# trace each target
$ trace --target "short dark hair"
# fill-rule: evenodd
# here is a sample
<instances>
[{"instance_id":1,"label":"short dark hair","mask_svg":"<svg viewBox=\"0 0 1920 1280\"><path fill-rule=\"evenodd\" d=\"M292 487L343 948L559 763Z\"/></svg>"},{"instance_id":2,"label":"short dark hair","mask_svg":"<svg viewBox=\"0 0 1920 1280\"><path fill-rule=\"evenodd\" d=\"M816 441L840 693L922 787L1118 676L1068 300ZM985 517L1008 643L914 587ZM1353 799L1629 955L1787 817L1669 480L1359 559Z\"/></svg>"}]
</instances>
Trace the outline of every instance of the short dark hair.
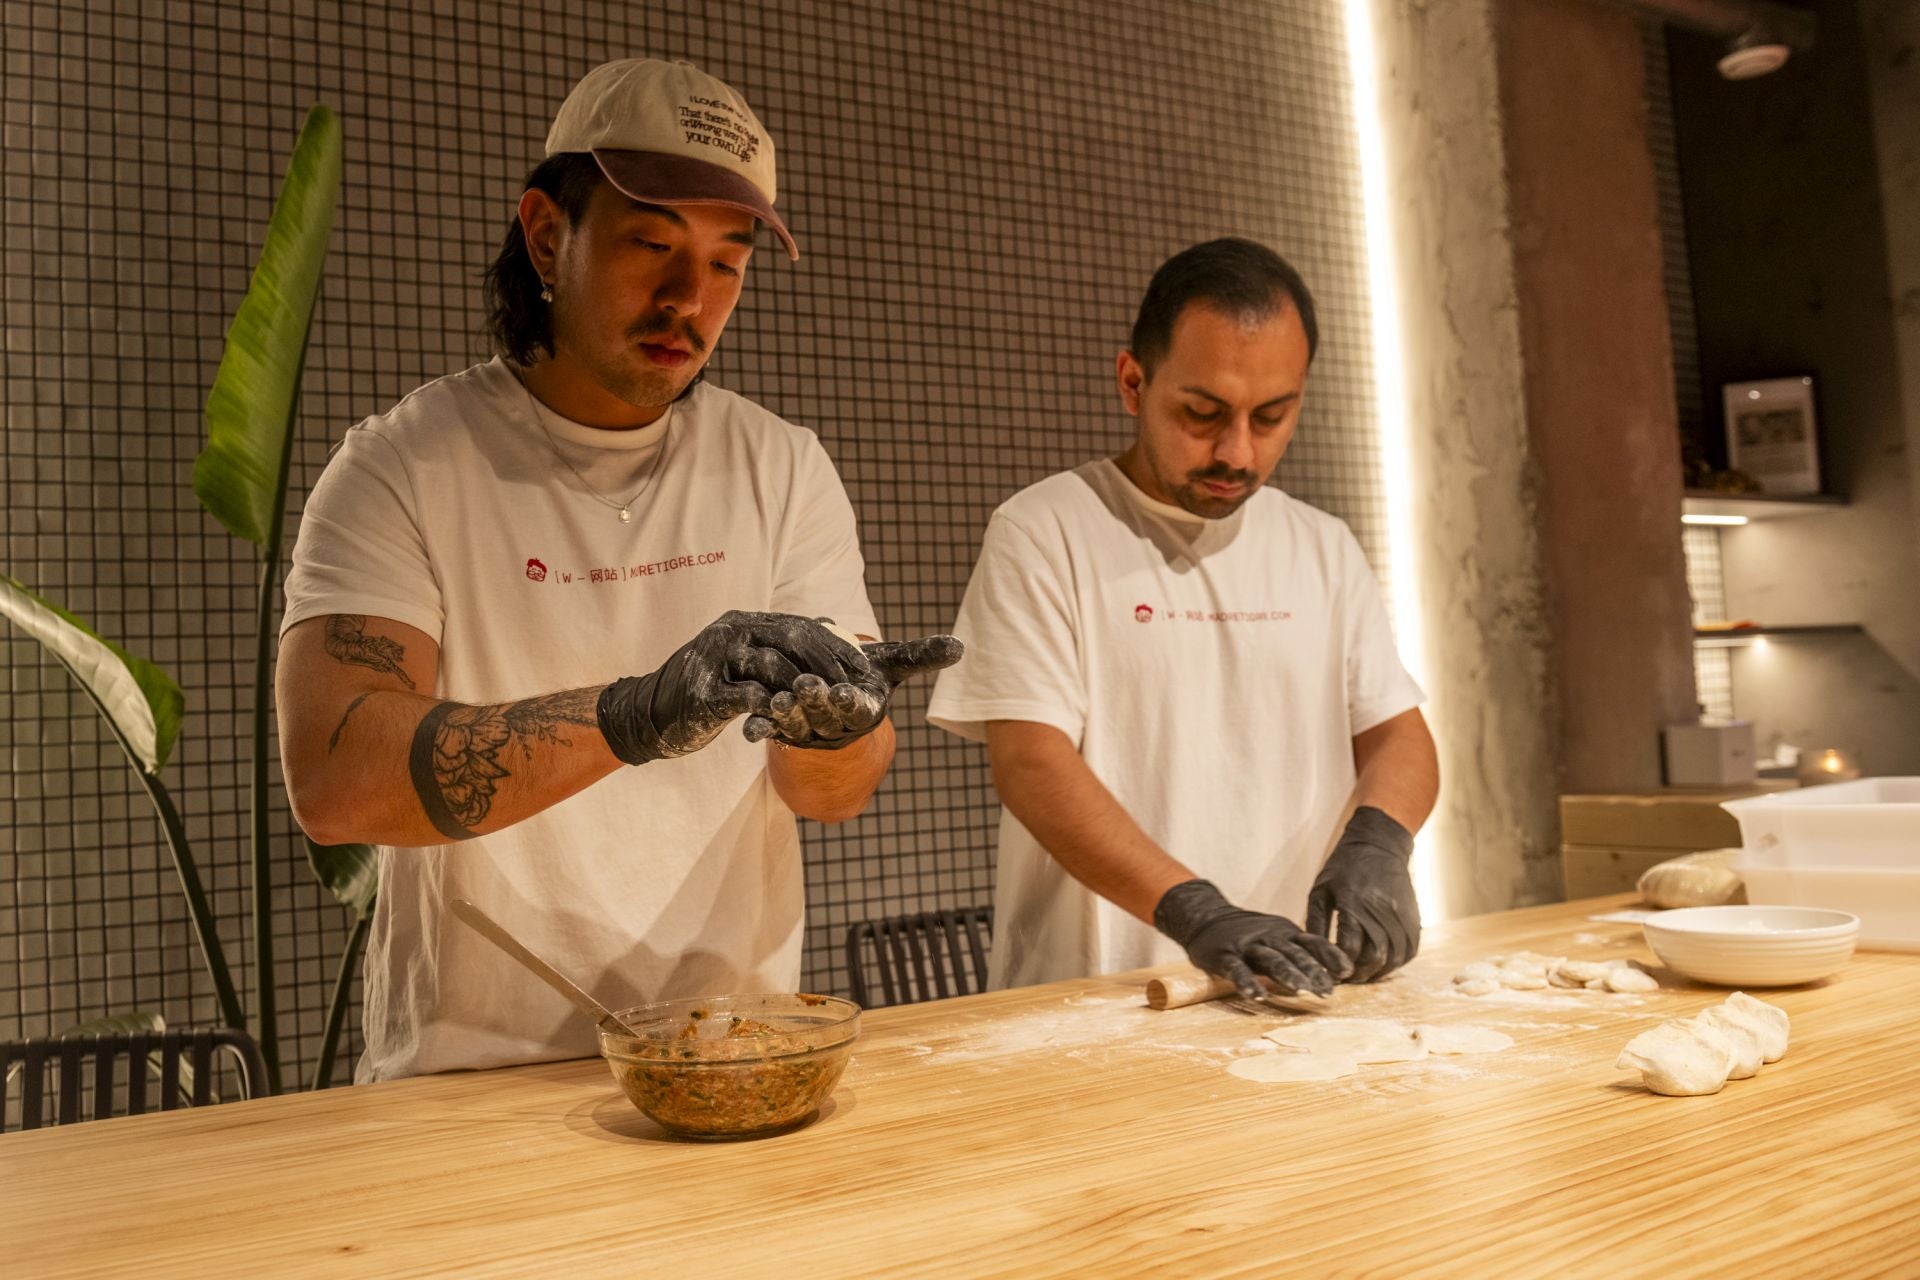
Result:
<instances>
[{"instance_id":1,"label":"short dark hair","mask_svg":"<svg viewBox=\"0 0 1920 1280\"><path fill-rule=\"evenodd\" d=\"M1130 351L1150 376L1155 364L1169 352L1176 319L1191 304L1205 304L1241 321L1258 322L1274 317L1289 300L1299 316L1306 336L1310 363L1317 348L1317 320L1312 296L1297 270L1278 254L1254 241L1229 237L1202 243L1172 256L1155 272L1143 298L1130 338Z\"/></svg>"},{"instance_id":2,"label":"short dark hair","mask_svg":"<svg viewBox=\"0 0 1920 1280\"><path fill-rule=\"evenodd\" d=\"M531 365L540 355L553 355L550 309L539 298L542 282L528 255L523 231L516 215L510 226L497 256L484 275L484 292L489 311L488 332L498 353L519 366ZM542 161L527 177L523 190L539 189L553 199L571 225L579 223L604 175L590 152L559 153Z\"/></svg>"}]
</instances>

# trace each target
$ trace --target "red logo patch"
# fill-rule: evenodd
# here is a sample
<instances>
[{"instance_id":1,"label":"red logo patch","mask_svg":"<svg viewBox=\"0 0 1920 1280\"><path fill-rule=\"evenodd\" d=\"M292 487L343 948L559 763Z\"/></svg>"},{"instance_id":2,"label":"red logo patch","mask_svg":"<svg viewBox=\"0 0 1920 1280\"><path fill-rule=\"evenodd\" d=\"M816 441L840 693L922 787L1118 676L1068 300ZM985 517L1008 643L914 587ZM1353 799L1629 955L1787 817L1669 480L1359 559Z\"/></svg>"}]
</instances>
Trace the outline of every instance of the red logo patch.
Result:
<instances>
[{"instance_id":1,"label":"red logo patch","mask_svg":"<svg viewBox=\"0 0 1920 1280\"><path fill-rule=\"evenodd\" d=\"M540 582L545 580L548 572L546 567L538 558L529 558L526 567L526 576L533 581Z\"/></svg>"},{"instance_id":2,"label":"red logo patch","mask_svg":"<svg viewBox=\"0 0 1920 1280\"><path fill-rule=\"evenodd\" d=\"M1141 604L1136 607L1134 614L1136 621L1144 623L1151 622L1154 616L1154 611L1149 605Z\"/></svg>"}]
</instances>

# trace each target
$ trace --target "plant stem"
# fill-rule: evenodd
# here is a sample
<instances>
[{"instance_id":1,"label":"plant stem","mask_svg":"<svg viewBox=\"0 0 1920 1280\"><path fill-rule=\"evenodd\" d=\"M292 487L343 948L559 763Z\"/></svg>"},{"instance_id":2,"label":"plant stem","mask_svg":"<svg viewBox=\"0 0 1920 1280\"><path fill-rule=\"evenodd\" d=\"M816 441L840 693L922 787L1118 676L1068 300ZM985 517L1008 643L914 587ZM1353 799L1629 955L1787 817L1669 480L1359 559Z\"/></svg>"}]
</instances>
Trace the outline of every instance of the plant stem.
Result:
<instances>
[{"instance_id":1,"label":"plant stem","mask_svg":"<svg viewBox=\"0 0 1920 1280\"><path fill-rule=\"evenodd\" d=\"M330 999L324 1036L321 1044L312 1087L316 1090L323 1090L331 1086L334 1061L350 995L356 959L363 946L370 924L370 916L358 917L344 949L335 985Z\"/></svg>"},{"instance_id":2,"label":"plant stem","mask_svg":"<svg viewBox=\"0 0 1920 1280\"><path fill-rule=\"evenodd\" d=\"M244 1029L246 1020L238 999L210 907L185 833L184 826L167 790L158 778L137 767L134 771L158 813L200 947L215 989L215 995L223 1023L235 1029Z\"/></svg>"},{"instance_id":3,"label":"plant stem","mask_svg":"<svg viewBox=\"0 0 1920 1280\"><path fill-rule=\"evenodd\" d=\"M243 1031L247 1023L234 987L229 968L183 824L166 788L157 776L149 773L111 715L91 688L57 652L55 656L98 712L111 737L117 742L157 813L185 897L191 922L213 985L223 1024Z\"/></svg>"},{"instance_id":4,"label":"plant stem","mask_svg":"<svg viewBox=\"0 0 1920 1280\"><path fill-rule=\"evenodd\" d=\"M270 706L268 684L273 636L271 626L278 557L277 541L261 562L257 618L254 693L252 711L251 838L253 935L256 988L257 1038L266 1069L268 1089L273 1096L283 1092L277 1029L277 976L274 964L272 905L272 880L267 737Z\"/></svg>"}]
</instances>

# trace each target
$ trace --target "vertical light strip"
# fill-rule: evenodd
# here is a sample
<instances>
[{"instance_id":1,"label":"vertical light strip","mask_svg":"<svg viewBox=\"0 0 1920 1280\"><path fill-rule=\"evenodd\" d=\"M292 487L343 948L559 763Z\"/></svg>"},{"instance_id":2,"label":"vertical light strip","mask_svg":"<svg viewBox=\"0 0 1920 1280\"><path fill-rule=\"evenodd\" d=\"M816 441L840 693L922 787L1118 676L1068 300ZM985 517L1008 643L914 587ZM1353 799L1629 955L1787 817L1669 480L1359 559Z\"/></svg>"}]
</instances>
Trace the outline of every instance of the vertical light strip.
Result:
<instances>
[{"instance_id":1,"label":"vertical light strip","mask_svg":"<svg viewBox=\"0 0 1920 1280\"><path fill-rule=\"evenodd\" d=\"M1413 525L1411 478L1409 474L1407 412L1397 261L1394 245L1372 7L1370 0L1345 0L1345 19L1356 137L1362 183L1377 425L1388 533L1390 604L1399 652L1412 675L1425 689L1430 668L1419 600L1419 569ZM1416 840L1413 873L1424 920L1438 921L1447 915L1430 838L1425 831Z\"/></svg>"}]
</instances>

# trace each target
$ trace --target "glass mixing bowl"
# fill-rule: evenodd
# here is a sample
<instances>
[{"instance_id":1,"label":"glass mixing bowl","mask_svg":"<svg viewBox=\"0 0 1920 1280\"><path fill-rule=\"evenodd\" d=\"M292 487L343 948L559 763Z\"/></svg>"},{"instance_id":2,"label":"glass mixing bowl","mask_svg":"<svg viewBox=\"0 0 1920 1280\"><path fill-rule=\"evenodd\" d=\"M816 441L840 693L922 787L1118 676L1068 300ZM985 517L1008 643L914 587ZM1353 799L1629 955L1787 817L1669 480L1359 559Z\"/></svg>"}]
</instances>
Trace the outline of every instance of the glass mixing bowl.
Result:
<instances>
[{"instance_id":1,"label":"glass mixing bowl","mask_svg":"<svg viewBox=\"0 0 1920 1280\"><path fill-rule=\"evenodd\" d=\"M640 1111L674 1134L697 1139L725 1139L768 1134L799 1125L812 1116L840 1079L859 1031L860 1007L841 998L808 994L760 994L663 1001L619 1011L635 1036L604 1030L599 1033L601 1051L621 1089Z\"/></svg>"}]
</instances>

